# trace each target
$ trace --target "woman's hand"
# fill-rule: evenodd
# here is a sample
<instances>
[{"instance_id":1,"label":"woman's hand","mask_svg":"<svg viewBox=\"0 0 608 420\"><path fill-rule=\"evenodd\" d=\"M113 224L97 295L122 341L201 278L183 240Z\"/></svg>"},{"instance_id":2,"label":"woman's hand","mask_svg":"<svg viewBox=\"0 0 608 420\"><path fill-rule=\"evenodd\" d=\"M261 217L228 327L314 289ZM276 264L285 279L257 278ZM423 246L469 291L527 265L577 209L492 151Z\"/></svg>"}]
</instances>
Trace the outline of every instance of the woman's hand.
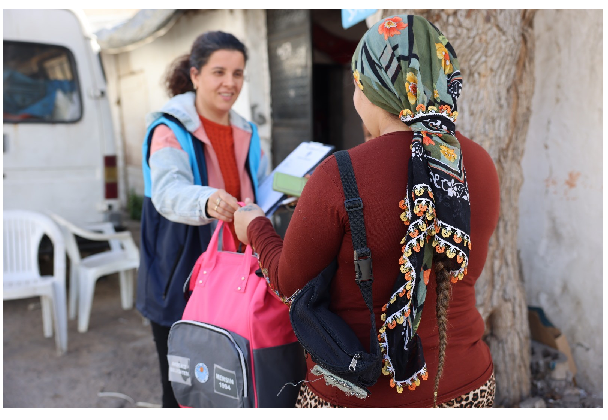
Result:
<instances>
[{"instance_id":1,"label":"woman's hand","mask_svg":"<svg viewBox=\"0 0 608 420\"><path fill-rule=\"evenodd\" d=\"M249 245L250 241L247 235L247 229L252 220L260 216L265 216L264 211L257 205L253 203L248 199L245 200L246 205L238 209L234 214L234 221L235 231L238 238L243 244Z\"/></svg>"},{"instance_id":2,"label":"woman's hand","mask_svg":"<svg viewBox=\"0 0 608 420\"><path fill-rule=\"evenodd\" d=\"M240 208L237 199L222 189L218 189L210 196L207 202L206 207L207 214L211 217L228 223L232 222L235 211Z\"/></svg>"}]
</instances>

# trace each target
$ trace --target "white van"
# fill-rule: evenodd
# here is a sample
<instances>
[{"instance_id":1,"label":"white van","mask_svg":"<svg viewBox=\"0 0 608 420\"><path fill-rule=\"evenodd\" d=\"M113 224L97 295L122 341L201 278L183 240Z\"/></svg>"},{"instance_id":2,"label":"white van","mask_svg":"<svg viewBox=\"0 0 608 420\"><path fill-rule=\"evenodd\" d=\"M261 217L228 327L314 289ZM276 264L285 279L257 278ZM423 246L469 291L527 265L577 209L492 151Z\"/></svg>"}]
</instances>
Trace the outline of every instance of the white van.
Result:
<instances>
[{"instance_id":1,"label":"white van","mask_svg":"<svg viewBox=\"0 0 608 420\"><path fill-rule=\"evenodd\" d=\"M40 211L52 211L77 224L83 225L110 220L118 227L121 223L119 209L117 154L105 81L97 43L87 30L79 12L67 10L5 10L3 17L3 209L26 209Z\"/></svg>"}]
</instances>

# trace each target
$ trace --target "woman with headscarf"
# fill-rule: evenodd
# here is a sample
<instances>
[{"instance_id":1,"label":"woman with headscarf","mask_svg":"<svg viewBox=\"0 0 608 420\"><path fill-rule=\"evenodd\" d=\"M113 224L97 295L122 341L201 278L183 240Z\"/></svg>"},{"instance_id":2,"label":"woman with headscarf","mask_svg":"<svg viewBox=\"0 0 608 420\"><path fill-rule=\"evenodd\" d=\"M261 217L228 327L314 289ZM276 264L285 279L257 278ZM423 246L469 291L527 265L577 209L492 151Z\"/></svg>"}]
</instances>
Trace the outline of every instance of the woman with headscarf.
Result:
<instances>
[{"instance_id":1,"label":"woman with headscarf","mask_svg":"<svg viewBox=\"0 0 608 420\"><path fill-rule=\"evenodd\" d=\"M307 356L309 373L300 390L297 407L373 407L492 406L495 386L492 360L489 349L483 340L484 323L475 305L475 283L485 264L489 240L497 224L499 207L498 177L492 159L483 148L456 131L457 101L463 85L456 53L446 37L431 23L419 16L401 15L386 18L371 27L360 41L352 59L354 83L354 106L373 138L349 151L363 208L367 243L373 258L373 307L376 318L378 344L382 352L382 373L365 399L348 395L310 372L315 363ZM319 165L309 180L300 198L283 241L257 206L250 204L235 212L235 227L239 239L252 245L271 288L288 300L337 257L338 268L331 285L331 310L345 320L369 352L369 311L354 280L352 236L336 159L332 156Z\"/></svg>"}]
</instances>

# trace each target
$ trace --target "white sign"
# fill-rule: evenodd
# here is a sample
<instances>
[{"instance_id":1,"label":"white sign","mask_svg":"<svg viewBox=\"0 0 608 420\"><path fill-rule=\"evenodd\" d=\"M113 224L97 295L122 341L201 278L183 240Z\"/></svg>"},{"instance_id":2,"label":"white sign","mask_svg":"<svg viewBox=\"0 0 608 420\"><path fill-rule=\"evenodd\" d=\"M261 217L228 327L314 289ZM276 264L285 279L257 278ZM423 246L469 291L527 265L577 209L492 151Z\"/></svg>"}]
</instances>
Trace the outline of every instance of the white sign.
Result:
<instances>
[{"instance_id":1,"label":"white sign","mask_svg":"<svg viewBox=\"0 0 608 420\"><path fill-rule=\"evenodd\" d=\"M376 9L342 9L342 25L344 29L346 29L362 21L373 14L378 10Z\"/></svg>"}]
</instances>

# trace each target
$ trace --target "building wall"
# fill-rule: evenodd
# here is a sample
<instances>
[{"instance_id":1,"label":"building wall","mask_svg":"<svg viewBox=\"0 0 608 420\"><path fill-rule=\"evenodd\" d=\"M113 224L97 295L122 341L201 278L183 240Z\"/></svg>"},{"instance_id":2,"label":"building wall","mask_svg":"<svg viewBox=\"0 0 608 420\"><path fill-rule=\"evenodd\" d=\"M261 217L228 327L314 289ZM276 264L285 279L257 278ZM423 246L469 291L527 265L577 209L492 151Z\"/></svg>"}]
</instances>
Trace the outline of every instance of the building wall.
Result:
<instances>
[{"instance_id":1,"label":"building wall","mask_svg":"<svg viewBox=\"0 0 608 420\"><path fill-rule=\"evenodd\" d=\"M145 122L145 114L158 109L168 100L162 81L168 67L177 57L189 53L192 43L199 34L211 30L221 30L231 33L244 42L249 52L249 59L247 63L245 84L233 108L246 118L258 124L262 147L266 153L270 153L270 90L267 54L265 10L202 10L184 14L168 32L150 43L128 52L113 55L103 54L108 80L109 92L120 140L125 149L125 174L127 189L143 196L143 180L141 174L141 144L146 131ZM252 105L255 110L252 115Z\"/></svg>"},{"instance_id":2,"label":"building wall","mask_svg":"<svg viewBox=\"0 0 608 420\"><path fill-rule=\"evenodd\" d=\"M602 393L603 387L602 213L602 66L602 12L597 10L538 10L535 19L535 91L532 99L533 107L522 165L524 180L520 196L520 223L518 243L528 304L542 307L552 323L564 333L571 348L578 371L576 378L577 384L592 393Z\"/></svg>"}]
</instances>

